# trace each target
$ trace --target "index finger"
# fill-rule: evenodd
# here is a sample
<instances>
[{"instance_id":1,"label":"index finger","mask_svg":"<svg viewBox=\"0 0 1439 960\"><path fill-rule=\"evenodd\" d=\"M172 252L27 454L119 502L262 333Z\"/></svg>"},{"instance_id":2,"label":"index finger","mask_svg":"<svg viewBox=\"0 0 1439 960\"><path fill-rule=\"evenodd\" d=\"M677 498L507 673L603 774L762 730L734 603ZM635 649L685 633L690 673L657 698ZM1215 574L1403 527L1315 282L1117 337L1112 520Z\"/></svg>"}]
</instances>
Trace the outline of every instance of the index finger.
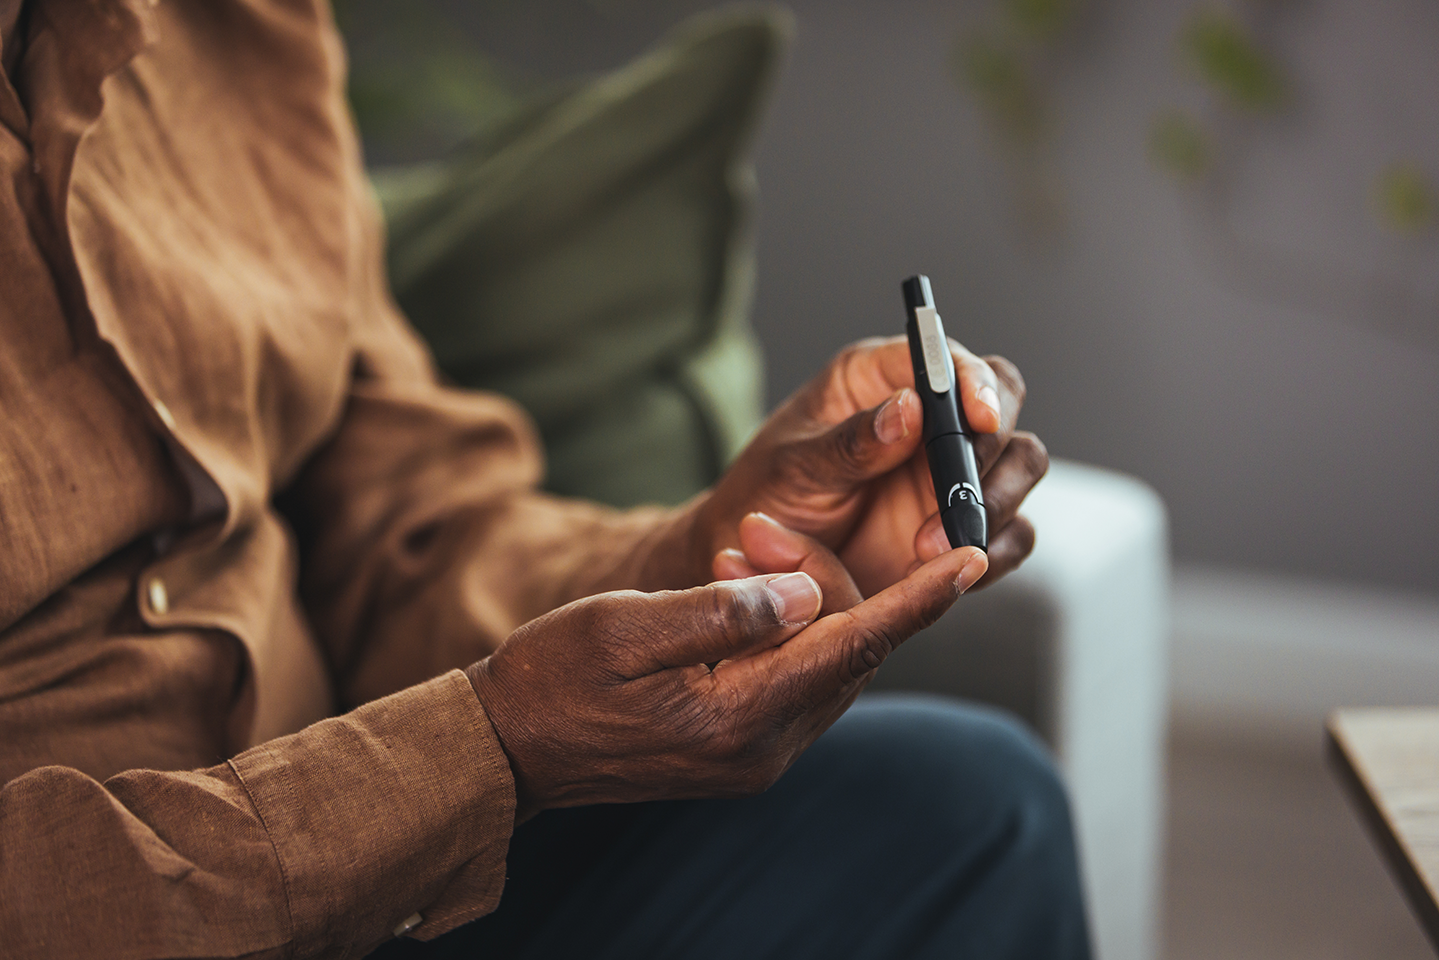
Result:
<instances>
[{"instance_id":1,"label":"index finger","mask_svg":"<svg viewBox=\"0 0 1439 960\"><path fill-rule=\"evenodd\" d=\"M960 388L958 398L963 407L966 419L972 429L981 434L993 434L1000 431L1004 417L1000 379L992 366L987 360L972 353L951 337L948 343L954 360Z\"/></svg>"},{"instance_id":2,"label":"index finger","mask_svg":"<svg viewBox=\"0 0 1439 960\"><path fill-rule=\"evenodd\" d=\"M915 633L935 622L964 591L981 577L987 568L986 555L975 547L950 551L928 562L902 580L849 609L818 620L780 646L768 649L757 656L720 665L715 672L753 670L763 676L768 687L789 701L781 707L794 718L812 711L853 689L855 683L879 666L894 649Z\"/></svg>"},{"instance_id":3,"label":"index finger","mask_svg":"<svg viewBox=\"0 0 1439 960\"><path fill-rule=\"evenodd\" d=\"M854 398L862 408L881 401L899 388L916 384L907 336L866 339L855 344L844 356L846 383L860 385L866 395ZM959 399L971 428L981 434L992 434L1001 430L1005 413L1017 414L1017 400L1012 396L1004 403L1009 384L996 371L988 360L973 353L952 338L948 340L959 384ZM870 376L866 378L863 366L870 366ZM1013 406L1014 412L1004 409Z\"/></svg>"},{"instance_id":4,"label":"index finger","mask_svg":"<svg viewBox=\"0 0 1439 960\"><path fill-rule=\"evenodd\" d=\"M977 429L974 444L982 475L986 474L1004 452L1015 430L1020 410L1026 395L1026 387L1017 367L1011 362L1001 356L991 356L983 358L974 358L984 364L990 375L996 378L1001 399L1000 415L993 431L986 433Z\"/></svg>"}]
</instances>

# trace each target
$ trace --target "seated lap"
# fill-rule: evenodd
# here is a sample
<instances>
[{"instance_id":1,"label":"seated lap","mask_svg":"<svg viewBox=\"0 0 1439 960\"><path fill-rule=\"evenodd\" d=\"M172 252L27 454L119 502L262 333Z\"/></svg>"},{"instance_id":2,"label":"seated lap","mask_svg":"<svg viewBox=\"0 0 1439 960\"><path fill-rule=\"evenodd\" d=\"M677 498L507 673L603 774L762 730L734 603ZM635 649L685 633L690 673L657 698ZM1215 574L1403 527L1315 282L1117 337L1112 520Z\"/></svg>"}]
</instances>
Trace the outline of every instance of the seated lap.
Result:
<instances>
[{"instance_id":1,"label":"seated lap","mask_svg":"<svg viewBox=\"0 0 1439 960\"><path fill-rule=\"evenodd\" d=\"M1044 748L1015 721L992 709L922 695L876 695L864 697L768 791L754 798L586 807L548 811L517 829L510 848L507 888L497 912L428 944L405 940L390 944L376 956L523 958L939 957L1086 957L1088 948L1069 814L1062 786Z\"/></svg>"}]
</instances>

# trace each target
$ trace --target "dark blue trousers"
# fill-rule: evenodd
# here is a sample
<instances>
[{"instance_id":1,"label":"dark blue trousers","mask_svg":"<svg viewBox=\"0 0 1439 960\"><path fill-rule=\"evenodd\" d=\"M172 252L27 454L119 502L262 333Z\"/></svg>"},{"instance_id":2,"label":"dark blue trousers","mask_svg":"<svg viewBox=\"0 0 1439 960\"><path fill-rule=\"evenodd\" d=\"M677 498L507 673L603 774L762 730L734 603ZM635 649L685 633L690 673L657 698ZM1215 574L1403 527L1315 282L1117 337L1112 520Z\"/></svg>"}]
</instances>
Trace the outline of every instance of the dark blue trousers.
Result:
<instances>
[{"instance_id":1,"label":"dark blue trousers","mask_svg":"<svg viewBox=\"0 0 1439 960\"><path fill-rule=\"evenodd\" d=\"M667 802L548 811L518 828L510 846L507 887L496 912L427 944L405 939L385 946L374 957L617 960L688 960L884 958L1087 958L1089 947L1066 795L1042 746L1016 723L996 711L920 695L873 695L862 699L765 794L744 800Z\"/></svg>"}]
</instances>

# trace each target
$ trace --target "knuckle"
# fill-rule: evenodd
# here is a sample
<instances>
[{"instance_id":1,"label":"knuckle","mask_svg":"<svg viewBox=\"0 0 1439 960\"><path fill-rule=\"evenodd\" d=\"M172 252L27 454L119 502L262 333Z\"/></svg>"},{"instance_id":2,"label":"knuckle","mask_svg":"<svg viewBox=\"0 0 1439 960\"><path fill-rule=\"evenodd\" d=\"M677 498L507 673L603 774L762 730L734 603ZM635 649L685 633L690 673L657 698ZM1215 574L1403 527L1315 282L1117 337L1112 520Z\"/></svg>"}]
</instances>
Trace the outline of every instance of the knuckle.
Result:
<instances>
[{"instance_id":1,"label":"knuckle","mask_svg":"<svg viewBox=\"0 0 1439 960\"><path fill-rule=\"evenodd\" d=\"M1044 444L1033 433L1021 432L1013 435L1004 449L992 477L993 481L985 488L986 509L993 524L1002 525L1008 517L1012 517L1020 504L1049 469L1049 456Z\"/></svg>"},{"instance_id":2,"label":"knuckle","mask_svg":"<svg viewBox=\"0 0 1439 960\"><path fill-rule=\"evenodd\" d=\"M1014 560L1016 564L1029 556L1033 551L1036 541L1036 532L1032 523L1026 518L1022 516L1018 516L1007 526L1014 544Z\"/></svg>"},{"instance_id":3,"label":"knuckle","mask_svg":"<svg viewBox=\"0 0 1439 960\"><path fill-rule=\"evenodd\" d=\"M609 632L609 628L614 621L622 619L612 615L608 597L599 596L586 599L558 612L579 635L586 637L602 637Z\"/></svg>"},{"instance_id":4,"label":"knuckle","mask_svg":"<svg viewBox=\"0 0 1439 960\"><path fill-rule=\"evenodd\" d=\"M973 443L975 453L982 476L986 475L995 465L1003 452L1002 439L994 434L981 434L974 439ZM986 492L986 503L989 496Z\"/></svg>"},{"instance_id":5,"label":"knuckle","mask_svg":"<svg viewBox=\"0 0 1439 960\"><path fill-rule=\"evenodd\" d=\"M985 501L984 505L991 531L994 531L1005 522L1005 518L1013 513L1017 505L1004 485L998 484L991 484L985 491ZM991 541L995 540L995 535L991 534ZM991 553L994 546L991 542Z\"/></svg>"},{"instance_id":6,"label":"knuckle","mask_svg":"<svg viewBox=\"0 0 1439 960\"><path fill-rule=\"evenodd\" d=\"M765 724L758 736L748 723L738 728L732 728L712 740L707 762L711 769L721 772L726 795L738 797L751 796L762 792L772 785L783 768L776 769L776 737L772 735Z\"/></svg>"},{"instance_id":7,"label":"knuckle","mask_svg":"<svg viewBox=\"0 0 1439 960\"><path fill-rule=\"evenodd\" d=\"M758 749L749 736L740 730L731 727L724 736L717 738L714 751L711 757L712 762L721 767L734 771L742 771L753 764L758 754Z\"/></svg>"},{"instance_id":8,"label":"knuckle","mask_svg":"<svg viewBox=\"0 0 1439 960\"><path fill-rule=\"evenodd\" d=\"M1050 460L1046 445L1035 434L1028 432L1018 432L1011 439L1009 447L1019 459L1025 474L1036 482L1048 472Z\"/></svg>"},{"instance_id":9,"label":"knuckle","mask_svg":"<svg viewBox=\"0 0 1439 960\"><path fill-rule=\"evenodd\" d=\"M1027 396L1027 386L1017 366L1006 358L998 355L989 355L984 358L1006 389L1022 404Z\"/></svg>"},{"instance_id":10,"label":"knuckle","mask_svg":"<svg viewBox=\"0 0 1439 960\"><path fill-rule=\"evenodd\" d=\"M863 362L864 357L874 349L874 344L868 341L862 340L846 345L838 351L828 365L823 376L833 384L841 382L855 369L857 364Z\"/></svg>"},{"instance_id":11,"label":"knuckle","mask_svg":"<svg viewBox=\"0 0 1439 960\"><path fill-rule=\"evenodd\" d=\"M732 647L740 638L740 621L736 613L737 603L732 590L715 584L702 587L693 626L708 636L716 637L724 641L726 647Z\"/></svg>"},{"instance_id":12,"label":"knuckle","mask_svg":"<svg viewBox=\"0 0 1439 960\"><path fill-rule=\"evenodd\" d=\"M775 783L787 768L788 762L783 744L784 738L775 730L755 745L755 749L747 754L735 770L736 779L747 795L756 795L764 792Z\"/></svg>"},{"instance_id":13,"label":"knuckle","mask_svg":"<svg viewBox=\"0 0 1439 960\"><path fill-rule=\"evenodd\" d=\"M849 655L843 663L841 680L846 684L858 681L880 666L897 647L902 639L895 631L885 625L873 625L853 621L856 628L849 650Z\"/></svg>"},{"instance_id":14,"label":"knuckle","mask_svg":"<svg viewBox=\"0 0 1439 960\"><path fill-rule=\"evenodd\" d=\"M624 667L632 663L638 652L650 646L657 625L647 602L649 598L639 594L631 596L607 596L604 601L591 611L591 635L603 639L600 649L616 667Z\"/></svg>"},{"instance_id":15,"label":"knuckle","mask_svg":"<svg viewBox=\"0 0 1439 960\"><path fill-rule=\"evenodd\" d=\"M991 545L991 565L985 576L981 581L981 585L986 586L1018 567L1033 552L1036 534L1033 526L1024 516L1016 516L1000 532Z\"/></svg>"},{"instance_id":16,"label":"knuckle","mask_svg":"<svg viewBox=\"0 0 1439 960\"><path fill-rule=\"evenodd\" d=\"M946 339L951 353L954 357L956 364L963 364L976 366L981 368L985 367L985 361L953 336L947 336Z\"/></svg>"},{"instance_id":17,"label":"knuckle","mask_svg":"<svg viewBox=\"0 0 1439 960\"><path fill-rule=\"evenodd\" d=\"M759 630L777 621L777 615L773 604L762 591L725 584L711 584L701 589L701 598L696 625L713 636L719 637L731 648L742 646Z\"/></svg>"},{"instance_id":18,"label":"knuckle","mask_svg":"<svg viewBox=\"0 0 1439 960\"><path fill-rule=\"evenodd\" d=\"M619 591L599 595L582 602L585 623L594 629L617 629L639 623L646 619L647 596L634 591Z\"/></svg>"},{"instance_id":19,"label":"knuckle","mask_svg":"<svg viewBox=\"0 0 1439 960\"><path fill-rule=\"evenodd\" d=\"M803 496L821 491L823 487L820 474L823 469L817 463L818 458L813 455L813 448L807 443L784 445L776 451L773 461L772 479L775 483L790 486Z\"/></svg>"},{"instance_id":20,"label":"knuckle","mask_svg":"<svg viewBox=\"0 0 1439 960\"><path fill-rule=\"evenodd\" d=\"M861 425L861 417L852 417L841 425L837 430L832 444L837 468L842 474L851 475L863 472L870 446Z\"/></svg>"}]
</instances>

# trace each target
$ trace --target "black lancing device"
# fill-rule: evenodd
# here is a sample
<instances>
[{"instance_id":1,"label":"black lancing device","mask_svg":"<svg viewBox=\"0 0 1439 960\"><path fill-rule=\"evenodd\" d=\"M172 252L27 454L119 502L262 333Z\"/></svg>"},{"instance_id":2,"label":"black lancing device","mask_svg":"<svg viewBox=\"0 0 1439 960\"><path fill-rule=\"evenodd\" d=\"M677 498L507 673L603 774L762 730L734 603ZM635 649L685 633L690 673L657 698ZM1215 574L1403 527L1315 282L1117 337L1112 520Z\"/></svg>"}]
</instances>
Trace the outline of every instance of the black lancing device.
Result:
<instances>
[{"instance_id":1,"label":"black lancing device","mask_svg":"<svg viewBox=\"0 0 1439 960\"><path fill-rule=\"evenodd\" d=\"M917 392L923 408L923 440L943 526L952 547L975 546L987 552L987 522L971 431L958 398L959 384L943 326L936 309L929 278L921 275L908 278L902 285L907 314L906 327Z\"/></svg>"}]
</instances>

